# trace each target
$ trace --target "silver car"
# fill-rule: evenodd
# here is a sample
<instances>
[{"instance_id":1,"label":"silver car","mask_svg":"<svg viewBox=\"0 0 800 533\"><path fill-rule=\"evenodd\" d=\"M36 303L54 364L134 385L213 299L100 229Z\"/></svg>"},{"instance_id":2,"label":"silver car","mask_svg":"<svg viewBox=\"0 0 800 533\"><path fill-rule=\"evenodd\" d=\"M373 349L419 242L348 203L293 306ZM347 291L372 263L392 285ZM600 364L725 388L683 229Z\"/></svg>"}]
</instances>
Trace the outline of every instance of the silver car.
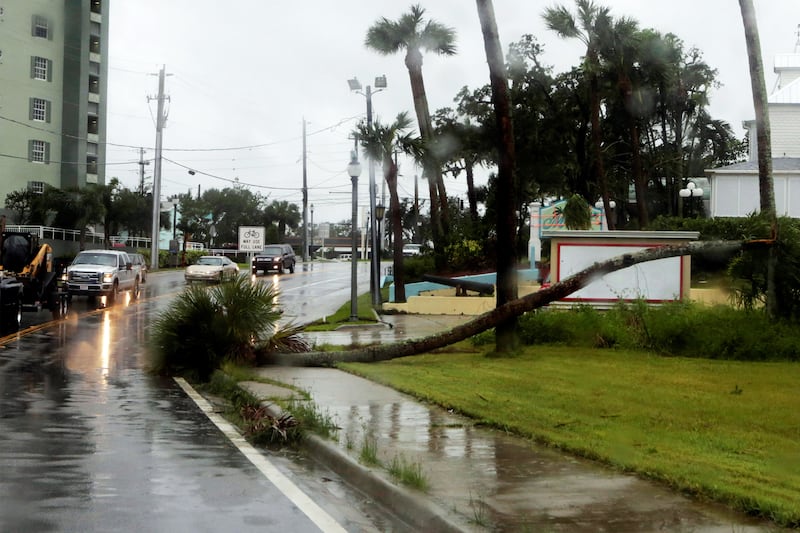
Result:
<instances>
[{"instance_id":1,"label":"silver car","mask_svg":"<svg viewBox=\"0 0 800 533\"><path fill-rule=\"evenodd\" d=\"M201 256L196 263L187 267L185 271L185 279L187 283L198 281L216 283L236 277L239 272L239 268L237 264L227 257L223 256Z\"/></svg>"}]
</instances>

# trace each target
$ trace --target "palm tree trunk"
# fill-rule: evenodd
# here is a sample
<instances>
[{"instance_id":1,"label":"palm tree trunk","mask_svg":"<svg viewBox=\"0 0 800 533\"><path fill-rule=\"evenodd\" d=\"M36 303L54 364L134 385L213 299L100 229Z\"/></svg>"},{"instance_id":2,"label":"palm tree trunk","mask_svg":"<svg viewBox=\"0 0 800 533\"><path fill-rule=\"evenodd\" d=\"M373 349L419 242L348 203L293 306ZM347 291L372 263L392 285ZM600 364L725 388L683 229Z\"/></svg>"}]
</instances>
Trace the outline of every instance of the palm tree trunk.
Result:
<instances>
[{"instance_id":1,"label":"palm tree trunk","mask_svg":"<svg viewBox=\"0 0 800 533\"><path fill-rule=\"evenodd\" d=\"M449 217L446 193L440 165L431 150L431 144L433 140L433 131L422 72L422 55L418 49L409 48L405 60L410 79L415 111L420 131L420 135L427 144L426 162L424 166L429 183L431 206L431 221L434 227L434 252L437 258L437 270L444 261L444 250L446 246L449 227Z\"/></svg>"},{"instance_id":2,"label":"palm tree trunk","mask_svg":"<svg viewBox=\"0 0 800 533\"><path fill-rule=\"evenodd\" d=\"M752 0L739 0L742 16L748 53L753 100L756 119L757 152L759 173L760 208L763 216L767 217L771 228L771 240L778 241L778 230L772 170L771 133L767 102L767 94L763 69L759 33ZM775 279L775 269L777 265L776 247L773 245L770 250L767 266L767 283L766 308L769 315L773 317L777 315L777 305Z\"/></svg>"},{"instance_id":3,"label":"palm tree trunk","mask_svg":"<svg viewBox=\"0 0 800 533\"><path fill-rule=\"evenodd\" d=\"M392 221L392 231L396 245L393 248L393 273L395 290L394 294L395 302L400 303L406 302L404 279L402 244L402 216L397 186L397 176L398 170L396 164L390 159L384 163L384 168L388 170L385 174L390 196L390 209Z\"/></svg>"},{"instance_id":4,"label":"palm tree trunk","mask_svg":"<svg viewBox=\"0 0 800 533\"><path fill-rule=\"evenodd\" d=\"M465 168L467 187L467 193L469 205L470 219L473 223L477 223L478 219L477 202L477 197L474 184L474 164L470 161L466 161Z\"/></svg>"},{"instance_id":5,"label":"palm tree trunk","mask_svg":"<svg viewBox=\"0 0 800 533\"><path fill-rule=\"evenodd\" d=\"M497 240L497 306L500 307L516 299L518 295L515 246L516 240L516 217L514 207L517 203L517 189L515 177L515 151L514 136L507 76L493 8L492 0L476 0L490 74L495 120L498 132L497 145L499 155L497 184L498 206L505 207L498 209L496 226ZM498 324L496 330L496 353L510 353L517 349L519 342L517 327L517 317L513 314Z\"/></svg>"},{"instance_id":6,"label":"palm tree trunk","mask_svg":"<svg viewBox=\"0 0 800 533\"><path fill-rule=\"evenodd\" d=\"M602 135L600 123L600 106L599 81L595 70L599 69L597 51L591 47L587 53L587 63L592 72L590 72L589 89L591 136L592 147L594 158L592 167L594 172L595 181L599 186L606 216L609 231L616 229L614 217L607 214L612 214L607 176L604 169L602 149ZM620 208L624 208L621 202Z\"/></svg>"},{"instance_id":7,"label":"palm tree trunk","mask_svg":"<svg viewBox=\"0 0 800 533\"><path fill-rule=\"evenodd\" d=\"M273 364L295 366L332 366L341 362L376 362L425 353L456 343L493 328L508 320L566 297L606 274L641 263L665 258L708 253L730 254L742 248L743 243L736 241L696 241L687 244L655 247L631 254L625 254L593 265L554 285L509 302L477 317L473 320L444 332L424 338L374 346L348 351L274 354L269 362Z\"/></svg>"}]
</instances>

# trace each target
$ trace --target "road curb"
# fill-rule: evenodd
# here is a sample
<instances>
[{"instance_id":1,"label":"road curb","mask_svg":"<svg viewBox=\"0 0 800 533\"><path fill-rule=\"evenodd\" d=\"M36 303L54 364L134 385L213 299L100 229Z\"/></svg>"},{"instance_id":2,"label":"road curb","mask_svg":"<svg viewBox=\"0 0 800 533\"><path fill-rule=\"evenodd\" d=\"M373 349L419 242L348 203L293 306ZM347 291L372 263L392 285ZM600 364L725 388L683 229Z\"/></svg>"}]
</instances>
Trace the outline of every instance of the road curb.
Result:
<instances>
[{"instance_id":1,"label":"road curb","mask_svg":"<svg viewBox=\"0 0 800 533\"><path fill-rule=\"evenodd\" d=\"M304 445L316 460L320 461L354 487L379 503L407 523L421 531L447 533L460 533L468 530L454 523L445 511L438 506L425 499L423 495L414 493L387 480L379 473L359 463L335 446L315 435L307 435L304 440Z\"/></svg>"},{"instance_id":2,"label":"road curb","mask_svg":"<svg viewBox=\"0 0 800 533\"><path fill-rule=\"evenodd\" d=\"M418 494L393 483L380 472L362 465L334 444L318 435L306 433L303 439L302 446L308 451L310 456L343 478L345 482L377 502L409 525L418 530L433 533L461 533L471 530L465 525L460 525L453 519L453 515L427 499L424 494ZM249 382L238 385L258 398L271 416L278 418L285 412L272 401L263 401L258 392L258 383Z\"/></svg>"}]
</instances>

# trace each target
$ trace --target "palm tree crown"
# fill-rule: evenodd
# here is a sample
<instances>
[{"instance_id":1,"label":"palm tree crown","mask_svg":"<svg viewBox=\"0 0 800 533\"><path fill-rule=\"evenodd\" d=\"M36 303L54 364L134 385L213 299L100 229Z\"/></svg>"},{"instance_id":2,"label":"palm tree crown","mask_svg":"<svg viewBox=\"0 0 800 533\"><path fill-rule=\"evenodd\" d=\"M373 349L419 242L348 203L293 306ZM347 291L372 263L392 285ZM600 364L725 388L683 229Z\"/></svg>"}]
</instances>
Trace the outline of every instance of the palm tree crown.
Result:
<instances>
[{"instance_id":1,"label":"palm tree crown","mask_svg":"<svg viewBox=\"0 0 800 533\"><path fill-rule=\"evenodd\" d=\"M364 45L385 56L406 50L405 63L409 73L413 100L419 126L420 136L429 144L433 138L433 131L422 72L422 50L445 55L452 55L456 53L455 38L455 30L432 20L424 22L424 9L419 5L412 5L410 11L395 21L382 17L368 30ZM425 164L425 174L428 179L430 198L431 217L437 262L437 267L443 266L443 256L449 224L448 219L447 196L440 166L430 149Z\"/></svg>"},{"instance_id":2,"label":"palm tree crown","mask_svg":"<svg viewBox=\"0 0 800 533\"><path fill-rule=\"evenodd\" d=\"M383 17L368 30L365 45L379 53L386 55L391 55L405 49L409 55L418 55L421 63L421 51L432 52L442 55L454 55L456 51L454 29L445 26L435 21L429 21L423 24L424 10L419 4L410 7L410 12L403 15L395 22Z\"/></svg>"}]
</instances>

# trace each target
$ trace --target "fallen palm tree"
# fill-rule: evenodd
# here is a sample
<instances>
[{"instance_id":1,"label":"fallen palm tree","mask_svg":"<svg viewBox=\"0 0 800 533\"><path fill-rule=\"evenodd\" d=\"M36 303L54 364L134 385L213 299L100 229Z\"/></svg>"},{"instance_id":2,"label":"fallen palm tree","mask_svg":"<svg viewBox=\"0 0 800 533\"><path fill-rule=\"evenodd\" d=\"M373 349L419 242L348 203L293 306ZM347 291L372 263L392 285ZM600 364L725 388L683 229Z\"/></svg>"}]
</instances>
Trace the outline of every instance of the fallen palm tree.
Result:
<instances>
[{"instance_id":1,"label":"fallen palm tree","mask_svg":"<svg viewBox=\"0 0 800 533\"><path fill-rule=\"evenodd\" d=\"M268 363L287 366L332 366L340 362L376 362L429 352L458 342L495 327L511 317L518 316L564 298L584 287L604 275L641 263L673 257L706 253L729 254L740 250L745 243L738 241L704 241L671 246L660 246L629 254L624 254L605 261L596 263L560 282L500 306L450 330L423 338L344 351L273 354L268 359Z\"/></svg>"}]
</instances>

